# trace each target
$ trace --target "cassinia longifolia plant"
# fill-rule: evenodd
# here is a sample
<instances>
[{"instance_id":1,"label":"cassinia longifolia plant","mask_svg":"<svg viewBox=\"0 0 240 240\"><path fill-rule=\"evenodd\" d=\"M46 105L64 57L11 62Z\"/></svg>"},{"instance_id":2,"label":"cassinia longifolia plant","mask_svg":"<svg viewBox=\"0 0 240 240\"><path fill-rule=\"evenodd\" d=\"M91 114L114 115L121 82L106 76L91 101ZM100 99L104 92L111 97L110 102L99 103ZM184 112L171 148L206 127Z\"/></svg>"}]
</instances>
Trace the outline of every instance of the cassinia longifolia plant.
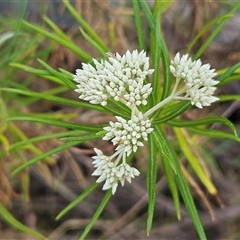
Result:
<instances>
[{"instance_id":1,"label":"cassinia longifolia plant","mask_svg":"<svg viewBox=\"0 0 240 240\"><path fill-rule=\"evenodd\" d=\"M83 64L81 69L77 69L73 80L77 82L77 87L76 91L80 94L79 98L88 101L92 104L100 104L106 107L109 97L126 105L131 111L131 119L125 119L119 116L115 116L116 122L109 121L109 126L102 128L107 132L102 140L110 140L116 146L115 153L111 156L106 156L101 150L94 148L96 154L93 158L93 164L96 169L92 175L99 176L97 182L106 182L103 186L103 190L112 189L112 194L115 193L119 182L124 185L125 180L130 181L141 173L135 168L130 166L126 161L127 157L133 152L135 153L139 147L143 147L143 141L148 141L148 135L154 130L151 126L151 115L156 111L171 101L178 100L190 100L192 105L194 105L200 109L205 106L209 106L219 99L213 95L216 88L217 81L213 79L216 75L215 70L210 68L210 64L202 64L201 60L194 61L186 54L181 57L178 52L171 62L170 71L176 79L175 84L170 95L145 112L139 111L139 106L147 104L148 98L152 91L151 83L146 83L145 78L154 72L154 69L149 69L149 59L144 51L139 52L136 50L132 52L128 51L122 56L117 53L115 55L107 54L107 59L99 61L92 59L95 67L90 64Z\"/></svg>"}]
</instances>

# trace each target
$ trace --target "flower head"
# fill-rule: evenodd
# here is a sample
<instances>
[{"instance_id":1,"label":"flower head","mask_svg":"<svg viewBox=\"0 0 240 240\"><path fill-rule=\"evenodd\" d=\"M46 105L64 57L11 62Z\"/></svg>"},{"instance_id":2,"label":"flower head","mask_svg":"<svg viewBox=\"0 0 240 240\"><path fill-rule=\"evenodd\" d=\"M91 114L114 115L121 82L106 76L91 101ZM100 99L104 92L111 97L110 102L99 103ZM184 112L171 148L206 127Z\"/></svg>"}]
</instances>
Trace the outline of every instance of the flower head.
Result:
<instances>
[{"instance_id":1,"label":"flower head","mask_svg":"<svg viewBox=\"0 0 240 240\"><path fill-rule=\"evenodd\" d=\"M185 83L186 93L185 97L190 99L192 105L194 105L199 108L201 108L204 106L208 106L219 99L216 97L212 96L216 88L215 85L219 82L213 79L217 74L215 73L215 69L210 69L210 64L202 64L201 60L192 61L192 59L188 58L188 54L184 55L180 58L180 54L178 52L172 62L171 60L170 70L174 76L178 79L183 79Z\"/></svg>"},{"instance_id":2,"label":"flower head","mask_svg":"<svg viewBox=\"0 0 240 240\"><path fill-rule=\"evenodd\" d=\"M113 157L114 159L115 153L114 155L110 157L103 154L101 150L94 148L95 151L97 155L93 157L94 161L93 160L94 167L98 168L91 174L95 176L100 176L97 180L96 182L100 182L105 181L105 183L103 186L103 190L106 190L112 188L112 193L113 195L116 191L119 181L120 181L123 187L126 179L129 182L131 182L131 178L135 178L134 177L139 175L140 173L137 169L130 166L124 161L120 164L118 166L118 161L112 161Z\"/></svg>"},{"instance_id":3,"label":"flower head","mask_svg":"<svg viewBox=\"0 0 240 240\"><path fill-rule=\"evenodd\" d=\"M83 64L81 69L76 70L76 75L74 75L74 80L78 83L77 88L75 91L80 93L79 98L88 101L93 104L100 104L104 106L107 104L107 99L111 97L116 101L123 101L129 108L133 105L139 106L140 104L147 105L147 99L152 90L151 83L145 84L144 81L147 76L153 73L154 69L149 69L149 59L146 55L146 52L142 51L140 53L136 50L131 53L128 51L121 57L117 52L115 56L108 56L108 59L100 62L94 59L93 60L95 67L89 64Z\"/></svg>"},{"instance_id":4,"label":"flower head","mask_svg":"<svg viewBox=\"0 0 240 240\"><path fill-rule=\"evenodd\" d=\"M109 124L111 125L104 128L107 132L105 136L104 135L103 140L111 140L114 145L118 144L118 146L116 150L120 149L124 149L128 157L132 152L136 152L138 148L139 147L143 146L143 140L147 141L147 135L153 131L153 128L151 128L151 123L149 119L145 119L142 113L140 112L135 115L133 115L131 119L127 120L121 117L117 116L116 117L117 121L115 122L110 121Z\"/></svg>"}]
</instances>

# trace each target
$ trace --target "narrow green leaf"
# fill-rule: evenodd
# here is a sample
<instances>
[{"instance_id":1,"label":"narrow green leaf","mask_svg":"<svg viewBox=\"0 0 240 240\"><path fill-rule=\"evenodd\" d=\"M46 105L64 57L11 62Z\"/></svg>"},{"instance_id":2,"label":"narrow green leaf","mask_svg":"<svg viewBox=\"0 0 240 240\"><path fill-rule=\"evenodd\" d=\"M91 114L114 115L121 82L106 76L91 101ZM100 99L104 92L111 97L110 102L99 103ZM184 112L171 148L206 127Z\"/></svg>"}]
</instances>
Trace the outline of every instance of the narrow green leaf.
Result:
<instances>
[{"instance_id":1,"label":"narrow green leaf","mask_svg":"<svg viewBox=\"0 0 240 240\"><path fill-rule=\"evenodd\" d=\"M15 169L12 173L14 175L18 173L26 168L31 166L31 165L35 164L41 160L43 160L48 157L52 155L62 151L71 147L77 144L76 142L68 142L55 148L51 150L29 160L21 165Z\"/></svg>"},{"instance_id":2,"label":"narrow green leaf","mask_svg":"<svg viewBox=\"0 0 240 240\"><path fill-rule=\"evenodd\" d=\"M4 91L16 93L24 95L29 96L36 98L48 100L50 101L72 106L85 108L88 109L96 110L101 112L105 112L104 108L102 106L90 104L91 103L84 102L80 100L78 101L65 98L47 94L43 93L34 92L29 90L25 90L10 88L0 88L1 91Z\"/></svg>"},{"instance_id":3,"label":"narrow green leaf","mask_svg":"<svg viewBox=\"0 0 240 240\"><path fill-rule=\"evenodd\" d=\"M225 79L223 84L221 82L220 85L223 85L224 84L224 85L235 81L239 81L240 77L240 74L238 73L240 69L240 68L238 69L237 69L235 73L232 75L231 75Z\"/></svg>"},{"instance_id":4,"label":"narrow green leaf","mask_svg":"<svg viewBox=\"0 0 240 240\"><path fill-rule=\"evenodd\" d=\"M200 135L202 135L215 138L225 138L233 140L240 142L240 138L237 137L233 135L222 131L209 129L202 129L195 127L188 127L187 129L191 130L190 131Z\"/></svg>"},{"instance_id":5,"label":"narrow green leaf","mask_svg":"<svg viewBox=\"0 0 240 240\"><path fill-rule=\"evenodd\" d=\"M188 161L197 175L201 181L205 186L210 193L210 194L214 195L218 192L217 191L211 180L208 178L198 160L191 150L191 146L189 146L188 142L187 142L185 137L182 132L181 129L177 128L174 128L174 131L177 137L178 143L178 144L180 147L180 148L186 157Z\"/></svg>"},{"instance_id":6,"label":"narrow green leaf","mask_svg":"<svg viewBox=\"0 0 240 240\"><path fill-rule=\"evenodd\" d=\"M46 79L54 82L60 85L62 85L66 86L66 84L61 80L57 77L56 77L49 73L49 71L41 69L37 69L23 64L12 62L14 63L10 63L10 66L15 67L22 69L27 72L31 73Z\"/></svg>"},{"instance_id":7,"label":"narrow green leaf","mask_svg":"<svg viewBox=\"0 0 240 240\"><path fill-rule=\"evenodd\" d=\"M54 22L45 15L44 17L43 15L43 20L54 30L56 34L62 38L67 41L71 41L67 35L57 26Z\"/></svg>"},{"instance_id":8,"label":"narrow green leaf","mask_svg":"<svg viewBox=\"0 0 240 240\"><path fill-rule=\"evenodd\" d=\"M102 133L102 135L98 134L91 134L74 137L65 137L60 139L60 140L68 142L73 141L82 142L90 140L94 140L99 139L105 135L105 134ZM101 132L103 132L102 130Z\"/></svg>"},{"instance_id":9,"label":"narrow green leaf","mask_svg":"<svg viewBox=\"0 0 240 240\"><path fill-rule=\"evenodd\" d=\"M14 218L2 204L0 201L0 215L5 222L12 227L33 237L36 238L44 240L47 240L47 238L42 235L34 230L27 227Z\"/></svg>"},{"instance_id":10,"label":"narrow green leaf","mask_svg":"<svg viewBox=\"0 0 240 240\"><path fill-rule=\"evenodd\" d=\"M78 142L74 141L68 142L53 149L38 156L34 158L33 158L25 163L21 165L13 171L13 174L15 174L32 165L35 164L41 160L47 157L62 151L75 145L88 140L93 140L101 138L99 136L95 134L91 134L91 135L82 136L80 140Z\"/></svg>"},{"instance_id":11,"label":"narrow green leaf","mask_svg":"<svg viewBox=\"0 0 240 240\"><path fill-rule=\"evenodd\" d=\"M197 42L200 37L212 26L219 21L226 18L228 19L228 18L232 17L232 15L226 14L227 15L220 16L215 18L211 21L206 24L194 38L190 43L187 48L186 53L189 53L193 47Z\"/></svg>"},{"instance_id":12,"label":"narrow green leaf","mask_svg":"<svg viewBox=\"0 0 240 240\"><path fill-rule=\"evenodd\" d=\"M156 192L157 164L157 148L154 143L153 136L151 133L149 136L148 143L149 141L149 157L148 176L148 208L147 227L147 235L149 235L150 231L151 231L154 213L155 204L156 200Z\"/></svg>"},{"instance_id":13,"label":"narrow green leaf","mask_svg":"<svg viewBox=\"0 0 240 240\"><path fill-rule=\"evenodd\" d=\"M52 68L46 63L43 61L39 59L38 58L39 63L49 71L53 76L57 77L63 81L68 87L72 89L76 89L76 85L73 81L73 77L69 79L64 73L59 72Z\"/></svg>"},{"instance_id":14,"label":"narrow green leaf","mask_svg":"<svg viewBox=\"0 0 240 240\"><path fill-rule=\"evenodd\" d=\"M168 160L169 163L171 167L175 174L177 174L177 166L176 168L175 163L176 162L172 161L171 154L169 154L169 152L166 146L167 146L166 144L162 143L162 139L159 137L157 133L158 131L159 126L155 126L156 128L156 129L153 133L157 147L159 148L161 156Z\"/></svg>"},{"instance_id":15,"label":"narrow green leaf","mask_svg":"<svg viewBox=\"0 0 240 240\"><path fill-rule=\"evenodd\" d=\"M99 184L100 183L94 183L89 187L76 198L68 205L57 215L56 220L58 220L62 217L77 205L91 193Z\"/></svg>"},{"instance_id":16,"label":"narrow green leaf","mask_svg":"<svg viewBox=\"0 0 240 240\"><path fill-rule=\"evenodd\" d=\"M155 29L156 30L152 31L151 37L152 35L151 49L151 53L152 57L151 57L154 70L152 83L153 89L152 93L154 98L154 102L156 103L160 101L161 97L161 90L160 71L160 60L161 54L160 56L162 45L162 41L160 31L160 10L159 10L154 18L155 22Z\"/></svg>"},{"instance_id":17,"label":"narrow green leaf","mask_svg":"<svg viewBox=\"0 0 240 240\"><path fill-rule=\"evenodd\" d=\"M225 80L234 72L239 68L240 68L240 62L231 67L227 70L221 75L216 79L219 81L218 85L221 85L225 84Z\"/></svg>"},{"instance_id":18,"label":"narrow green leaf","mask_svg":"<svg viewBox=\"0 0 240 240\"><path fill-rule=\"evenodd\" d=\"M80 31L83 36L88 42L89 43L103 56L105 56L106 51L104 51L106 50L101 47L103 46L101 46L89 36L87 34L81 27L80 30Z\"/></svg>"},{"instance_id":19,"label":"narrow green leaf","mask_svg":"<svg viewBox=\"0 0 240 240\"><path fill-rule=\"evenodd\" d=\"M45 119L36 117L26 116L19 116L17 117L12 117L7 120L10 121L24 121L37 122L39 123L51 125L65 128L70 129L87 131L92 132L98 132L102 130L102 127L100 126L95 126L83 124L73 123L63 121L59 120L49 119Z\"/></svg>"},{"instance_id":20,"label":"narrow green leaf","mask_svg":"<svg viewBox=\"0 0 240 240\"><path fill-rule=\"evenodd\" d=\"M93 226L96 221L99 217L106 205L110 199L112 195L111 189L109 190L108 190L98 207L89 223L84 230L84 231L79 239L80 240L86 239L85 238Z\"/></svg>"},{"instance_id":21,"label":"narrow green leaf","mask_svg":"<svg viewBox=\"0 0 240 240\"><path fill-rule=\"evenodd\" d=\"M70 40L68 41L65 39L64 39L61 37L49 32L49 31L42 29L42 28L28 22L24 21L22 21L25 26L48 38L56 42L57 42L63 46L71 50L76 54L82 58L83 60L87 61L87 62L91 60L91 56L86 53L86 52L79 48L79 46L78 46L71 41Z\"/></svg>"},{"instance_id":22,"label":"narrow green leaf","mask_svg":"<svg viewBox=\"0 0 240 240\"><path fill-rule=\"evenodd\" d=\"M150 27L154 32L155 28L155 22L152 14L146 1L138 0L137 0L140 4L144 12L149 24Z\"/></svg>"},{"instance_id":23,"label":"narrow green leaf","mask_svg":"<svg viewBox=\"0 0 240 240\"><path fill-rule=\"evenodd\" d=\"M146 49L144 37L144 30L142 25L141 16L139 8L139 4L138 1L134 0L132 0L132 3L134 12L135 24L137 31L138 39L138 43L140 50L142 50Z\"/></svg>"},{"instance_id":24,"label":"narrow green leaf","mask_svg":"<svg viewBox=\"0 0 240 240\"><path fill-rule=\"evenodd\" d=\"M171 82L170 75L171 77L170 71L170 67L169 69L170 64L169 53L167 46L162 33L161 26L161 14L163 10L163 8L165 4L164 3L160 3L158 8L156 12L155 20L156 30L156 43L159 47L159 49L161 56L162 64L163 80L161 85L163 86L162 89L161 100L165 99L166 98L170 95ZM158 92L157 94L160 94L160 88Z\"/></svg>"},{"instance_id":25,"label":"narrow green leaf","mask_svg":"<svg viewBox=\"0 0 240 240\"><path fill-rule=\"evenodd\" d=\"M229 18L225 18L224 15L223 18L217 26L216 26L208 37L203 44L199 49L196 54L195 54L193 59L197 59L201 56L208 46L213 40L219 32L223 27ZM238 10L240 6L240 2L239 2L235 4L233 8L229 11L227 15L233 15L234 12Z\"/></svg>"},{"instance_id":26,"label":"narrow green leaf","mask_svg":"<svg viewBox=\"0 0 240 240\"><path fill-rule=\"evenodd\" d=\"M171 192L173 199L174 204L176 211L177 218L180 220L181 218L181 210L180 206L179 195L175 180L173 173L173 171L170 164L169 159L165 157L162 157L162 163L165 175Z\"/></svg>"},{"instance_id":27,"label":"narrow green leaf","mask_svg":"<svg viewBox=\"0 0 240 240\"><path fill-rule=\"evenodd\" d=\"M167 122L183 113L184 112L192 106L190 102L188 101L184 101L179 103L178 103L171 109L170 113L168 113L165 117L165 113L162 117L162 114L157 118L152 121L152 124L158 124Z\"/></svg>"},{"instance_id":28,"label":"narrow green leaf","mask_svg":"<svg viewBox=\"0 0 240 240\"><path fill-rule=\"evenodd\" d=\"M49 75L49 71L41 69L36 69L35 67L31 67L27 65L19 63L12 62L14 63L10 63L10 66L16 67L25 70L23 71L27 71L27 72L41 76L42 75ZM59 82L61 82L60 80Z\"/></svg>"},{"instance_id":29,"label":"narrow green leaf","mask_svg":"<svg viewBox=\"0 0 240 240\"><path fill-rule=\"evenodd\" d=\"M217 96L219 97L219 101L221 102L228 101L234 101L238 100L239 102L240 98L240 95L236 95L232 94L234 95L227 95Z\"/></svg>"},{"instance_id":30,"label":"narrow green leaf","mask_svg":"<svg viewBox=\"0 0 240 240\"><path fill-rule=\"evenodd\" d=\"M69 11L75 19L79 22L81 27L86 31L97 44L101 46L102 50L103 48L105 52L109 52L109 50L105 44L104 43L99 36L92 28L81 16L69 2L69 0L63 0L63 2L68 9Z\"/></svg>"},{"instance_id":31,"label":"narrow green leaf","mask_svg":"<svg viewBox=\"0 0 240 240\"><path fill-rule=\"evenodd\" d=\"M237 137L237 131L233 123L227 119L223 117L210 117L208 118L200 119L196 120L186 121L184 119L184 121L176 119L168 121L167 124L172 125L170 126L181 127L187 127L203 125L207 125L216 123L220 123L225 125L231 129L236 137Z\"/></svg>"},{"instance_id":32,"label":"narrow green leaf","mask_svg":"<svg viewBox=\"0 0 240 240\"><path fill-rule=\"evenodd\" d=\"M65 137L66 136L79 134L83 133L82 131L78 130L73 130L71 131L59 132L46 135L36 137L24 140L11 145L10 144L9 151L10 152L16 150L28 144L37 142L44 141L49 139Z\"/></svg>"},{"instance_id":33,"label":"narrow green leaf","mask_svg":"<svg viewBox=\"0 0 240 240\"><path fill-rule=\"evenodd\" d=\"M165 133L162 131L160 127L156 126L155 129L154 136L157 144L163 157L169 157L171 162L172 161L175 168L176 174L175 173L176 181L177 183L182 197L185 203L185 205L192 220L198 234L201 240L205 240L206 238L200 219L193 200L188 184L181 169L181 167L178 159L170 143L166 137ZM161 150L163 149L168 152L164 154Z\"/></svg>"}]
</instances>

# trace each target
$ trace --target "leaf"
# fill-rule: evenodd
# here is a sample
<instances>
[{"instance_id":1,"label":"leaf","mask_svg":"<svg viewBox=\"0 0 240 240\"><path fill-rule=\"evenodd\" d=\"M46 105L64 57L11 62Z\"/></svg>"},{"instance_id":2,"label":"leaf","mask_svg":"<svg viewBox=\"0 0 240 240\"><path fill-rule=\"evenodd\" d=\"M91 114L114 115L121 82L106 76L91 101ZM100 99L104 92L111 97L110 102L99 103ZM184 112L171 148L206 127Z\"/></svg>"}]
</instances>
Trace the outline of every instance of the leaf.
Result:
<instances>
[{"instance_id":1,"label":"leaf","mask_svg":"<svg viewBox=\"0 0 240 240\"><path fill-rule=\"evenodd\" d=\"M150 27L153 32L155 29L155 22L152 14L146 1L137 0L139 1L137 2L139 2L141 6L148 21Z\"/></svg>"},{"instance_id":2,"label":"leaf","mask_svg":"<svg viewBox=\"0 0 240 240\"><path fill-rule=\"evenodd\" d=\"M82 142L89 140L99 139L99 136L95 135L89 135L81 138L81 140L77 142L75 141L68 142L61 145L53 149L38 156L31 159L24 163L14 170L12 174L16 174L17 173L34 164L35 164L41 160L42 160L47 157L62 151L71 147Z\"/></svg>"},{"instance_id":3,"label":"leaf","mask_svg":"<svg viewBox=\"0 0 240 240\"><path fill-rule=\"evenodd\" d=\"M64 73L56 71L55 69L51 68L48 64L43 61L39 59L38 58L39 63L49 71L49 73L50 73L54 76L62 80L64 84L68 86L71 89L76 89L76 85L73 81L73 77L69 79L69 77L64 74Z\"/></svg>"},{"instance_id":4,"label":"leaf","mask_svg":"<svg viewBox=\"0 0 240 240\"><path fill-rule=\"evenodd\" d=\"M234 7L227 13L229 14L224 15L222 20L220 22L213 30L206 40L205 40L203 44L199 49L196 54L195 54L193 59L197 59L201 56L208 46L213 40L219 32L223 27L229 18L224 17L227 15L233 15L234 12L238 10L240 6L240 2L239 2L234 5Z\"/></svg>"},{"instance_id":5,"label":"leaf","mask_svg":"<svg viewBox=\"0 0 240 240\"><path fill-rule=\"evenodd\" d=\"M154 71L153 75L152 86L153 89L152 94L154 99L154 103L159 102L161 98L161 90L160 71L160 67L159 69L161 53L162 44L162 40L160 32L160 12L159 10L156 14L155 18L154 16L155 25L155 29L151 31L151 55L152 63Z\"/></svg>"},{"instance_id":6,"label":"leaf","mask_svg":"<svg viewBox=\"0 0 240 240\"><path fill-rule=\"evenodd\" d=\"M225 125L231 129L236 137L238 136L237 133L237 131L233 123L226 118L222 117L208 117L210 118L198 119L199 120L185 121L184 119L184 121L176 119L168 121L167 124L172 125L170 126L181 127L187 127L203 125L207 125L211 124L220 123Z\"/></svg>"},{"instance_id":7,"label":"leaf","mask_svg":"<svg viewBox=\"0 0 240 240\"><path fill-rule=\"evenodd\" d=\"M31 143L43 141L48 140L48 139L59 138L75 134L79 134L78 135L82 133L82 131L78 130L73 130L71 131L59 132L46 135L36 137L24 140L11 145L10 144L9 151L9 152L20 149L22 147Z\"/></svg>"},{"instance_id":8,"label":"leaf","mask_svg":"<svg viewBox=\"0 0 240 240\"><path fill-rule=\"evenodd\" d=\"M10 63L10 66L15 67L22 69L27 72L34 74L43 78L49 80L58 84L59 85L67 86L64 82L57 77L56 77L49 73L49 71L41 69L37 69L23 64L12 62L14 63ZM21 89L23 89L22 87ZM68 87L69 89L69 86Z\"/></svg>"},{"instance_id":9,"label":"leaf","mask_svg":"<svg viewBox=\"0 0 240 240\"><path fill-rule=\"evenodd\" d=\"M16 93L20 94L37 98L42 99L48 100L54 102L61 103L61 104L73 106L96 110L101 112L105 112L102 106L96 105L91 104L83 101L78 101L65 98L52 95L44 93L40 92L42 93L35 92L28 90L24 90L12 88L0 88L1 91L4 91Z\"/></svg>"},{"instance_id":10,"label":"leaf","mask_svg":"<svg viewBox=\"0 0 240 240\"><path fill-rule=\"evenodd\" d=\"M17 117L12 117L7 120L10 121L25 121L36 122L40 123L45 124L62 127L65 128L77 130L82 130L92 132L97 132L102 130L102 127L100 126L94 126L83 124L72 123L59 120L49 119L45 119L36 117L24 116L19 116Z\"/></svg>"},{"instance_id":11,"label":"leaf","mask_svg":"<svg viewBox=\"0 0 240 240\"><path fill-rule=\"evenodd\" d=\"M156 188L157 168L157 148L154 143L153 136L151 133L149 136L149 157L148 176L148 208L147 227L147 234L148 236L152 227L152 223L154 214L154 210L156 198Z\"/></svg>"},{"instance_id":12,"label":"leaf","mask_svg":"<svg viewBox=\"0 0 240 240\"><path fill-rule=\"evenodd\" d=\"M138 39L138 43L140 50L142 50L146 49L144 36L144 32L142 24L140 11L139 9L139 5L138 1L134 0L132 0L132 2L134 13L135 24L137 31Z\"/></svg>"},{"instance_id":13,"label":"leaf","mask_svg":"<svg viewBox=\"0 0 240 240\"><path fill-rule=\"evenodd\" d=\"M98 207L89 223L84 230L79 240L81 240L85 239L85 238L93 226L96 221L99 217L106 205L110 199L112 195L111 189L109 190L108 190Z\"/></svg>"},{"instance_id":14,"label":"leaf","mask_svg":"<svg viewBox=\"0 0 240 240\"><path fill-rule=\"evenodd\" d=\"M176 154L172 148L171 144L170 144L161 128L157 126L155 126L156 131L154 132L154 136L157 144L160 150L160 155L161 153L163 158L167 156L169 160L169 162L172 162L175 168L175 175L177 184L186 207L198 234L201 240L207 239L206 238L206 237L198 214L191 194L188 184L184 176L179 162L177 158ZM164 148L164 154L162 151Z\"/></svg>"},{"instance_id":15,"label":"leaf","mask_svg":"<svg viewBox=\"0 0 240 240\"><path fill-rule=\"evenodd\" d=\"M225 84L226 79L230 76L231 76L233 72L235 72L239 67L240 69L240 62L231 67L227 70L221 75L217 78L218 79L216 80L220 82L216 85L220 85L218 86Z\"/></svg>"},{"instance_id":16,"label":"leaf","mask_svg":"<svg viewBox=\"0 0 240 240\"><path fill-rule=\"evenodd\" d=\"M228 101L234 101L238 100L239 101L240 99L240 95L236 95L232 94L234 95L225 95L219 96L219 101L223 101L221 102Z\"/></svg>"},{"instance_id":17,"label":"leaf","mask_svg":"<svg viewBox=\"0 0 240 240\"><path fill-rule=\"evenodd\" d=\"M68 0L63 0L63 2L68 9L69 11L72 15L79 23L82 28L85 29L85 30L92 39L106 52L109 52L109 50L102 40L99 36L93 29L81 16L69 2Z\"/></svg>"},{"instance_id":18,"label":"leaf","mask_svg":"<svg viewBox=\"0 0 240 240\"><path fill-rule=\"evenodd\" d=\"M219 21L226 18L227 19L233 16L231 15L233 14L225 14L227 15L220 16L215 18L204 26L200 31L194 38L190 43L186 51L186 53L189 53L193 47L197 42L200 37L212 26Z\"/></svg>"},{"instance_id":19,"label":"leaf","mask_svg":"<svg viewBox=\"0 0 240 240\"><path fill-rule=\"evenodd\" d=\"M90 140L93 140L102 138L105 134L104 135L103 131L100 132L102 132L100 136L99 132L98 134L85 135L74 137L65 137L60 139L60 140L68 142L73 141L82 142Z\"/></svg>"},{"instance_id":20,"label":"leaf","mask_svg":"<svg viewBox=\"0 0 240 240\"><path fill-rule=\"evenodd\" d=\"M101 47L103 46L101 46L95 41L81 28L80 27L80 31L83 36L87 41L89 43L103 56L105 56L106 50Z\"/></svg>"},{"instance_id":21,"label":"leaf","mask_svg":"<svg viewBox=\"0 0 240 240\"><path fill-rule=\"evenodd\" d=\"M69 37L57 26L54 22L45 15L44 17L43 15L43 20L54 30L57 35L67 41L71 41Z\"/></svg>"},{"instance_id":22,"label":"leaf","mask_svg":"<svg viewBox=\"0 0 240 240\"><path fill-rule=\"evenodd\" d=\"M31 236L39 239L46 240L48 239L42 235L34 230L27 227L14 218L9 212L2 204L0 201L0 214L2 218L8 224L12 227Z\"/></svg>"},{"instance_id":23,"label":"leaf","mask_svg":"<svg viewBox=\"0 0 240 240\"><path fill-rule=\"evenodd\" d=\"M200 135L216 138L226 138L240 142L240 138L237 137L231 134L223 132L223 131L214 130L210 129L202 129L195 127L190 127L186 128L188 129L192 132Z\"/></svg>"},{"instance_id":24,"label":"leaf","mask_svg":"<svg viewBox=\"0 0 240 240\"><path fill-rule=\"evenodd\" d=\"M176 211L177 218L180 220L181 218L179 195L178 190L177 188L175 179L173 174L174 174L169 161L170 160L165 157L162 157L162 163L165 175L171 192L173 199L174 204Z\"/></svg>"},{"instance_id":25,"label":"leaf","mask_svg":"<svg viewBox=\"0 0 240 240\"><path fill-rule=\"evenodd\" d=\"M71 210L73 208L77 205L91 193L99 184L100 183L94 183L89 187L76 198L68 205L57 215L56 220L58 220Z\"/></svg>"},{"instance_id":26,"label":"leaf","mask_svg":"<svg viewBox=\"0 0 240 240\"><path fill-rule=\"evenodd\" d=\"M169 110L168 105L165 110L165 106L163 110L162 113L161 111L160 117L155 117L152 122L153 125L167 122L183 113L184 112L192 106L190 102L188 101L184 101L176 104L175 105L175 106L170 107L170 109ZM167 112L170 110L170 113ZM166 111L167 113L165 113ZM162 114L163 113L165 114Z\"/></svg>"},{"instance_id":27,"label":"leaf","mask_svg":"<svg viewBox=\"0 0 240 240\"><path fill-rule=\"evenodd\" d=\"M191 150L191 147L186 140L186 136L184 134L183 136L182 130L178 128L174 128L174 131L177 137L178 143L179 146L182 151L195 172L198 176L201 181L205 186L208 190L210 194L214 195L218 192L217 191L211 180L208 178L198 160Z\"/></svg>"},{"instance_id":28,"label":"leaf","mask_svg":"<svg viewBox=\"0 0 240 240\"><path fill-rule=\"evenodd\" d=\"M31 29L40 34L56 42L69 49L76 54L86 61L90 61L91 60L91 56L89 55L70 40L63 39L63 38L54 34L49 32L50 31L45 30L42 28L30 23L23 20L23 24L30 29Z\"/></svg>"}]
</instances>

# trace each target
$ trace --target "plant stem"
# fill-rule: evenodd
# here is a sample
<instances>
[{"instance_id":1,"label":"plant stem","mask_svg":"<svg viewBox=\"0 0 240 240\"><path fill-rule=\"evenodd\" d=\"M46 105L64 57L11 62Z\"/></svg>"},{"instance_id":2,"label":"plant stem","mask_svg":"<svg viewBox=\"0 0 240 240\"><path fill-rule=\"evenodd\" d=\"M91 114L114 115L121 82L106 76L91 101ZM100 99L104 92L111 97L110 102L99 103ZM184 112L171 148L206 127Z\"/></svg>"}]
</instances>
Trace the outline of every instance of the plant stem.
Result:
<instances>
[{"instance_id":1,"label":"plant stem","mask_svg":"<svg viewBox=\"0 0 240 240\"><path fill-rule=\"evenodd\" d=\"M169 102L174 99L175 95L173 94L172 94L166 98L165 99L154 106L146 112L144 113L144 117L146 117L146 118L154 112Z\"/></svg>"}]
</instances>

